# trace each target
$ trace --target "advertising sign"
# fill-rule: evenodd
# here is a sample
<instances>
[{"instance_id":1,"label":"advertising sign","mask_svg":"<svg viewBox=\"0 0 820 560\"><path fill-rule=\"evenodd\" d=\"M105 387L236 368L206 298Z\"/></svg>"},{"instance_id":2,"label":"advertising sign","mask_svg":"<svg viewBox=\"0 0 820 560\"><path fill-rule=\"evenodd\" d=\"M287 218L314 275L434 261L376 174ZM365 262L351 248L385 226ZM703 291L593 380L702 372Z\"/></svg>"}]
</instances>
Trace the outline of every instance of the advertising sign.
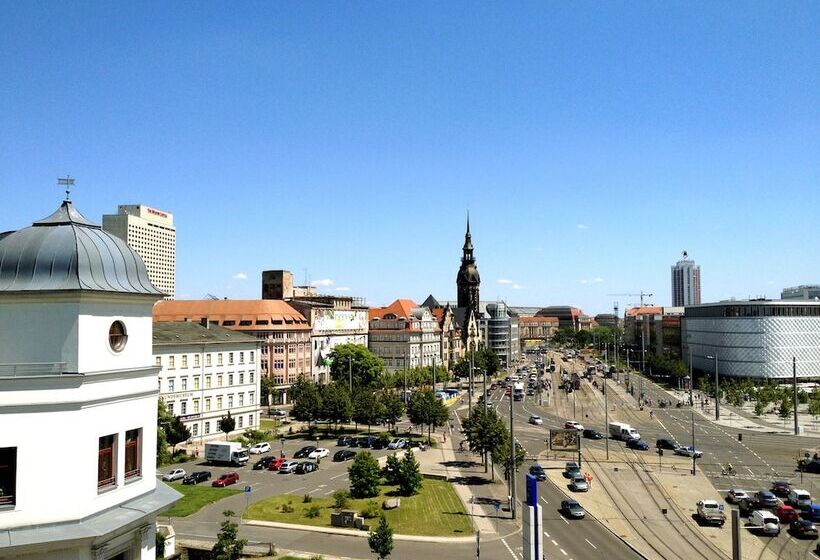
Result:
<instances>
[{"instance_id":1,"label":"advertising sign","mask_svg":"<svg viewBox=\"0 0 820 560\"><path fill-rule=\"evenodd\" d=\"M315 311L313 322L313 333L351 331L366 332L368 327L368 314L366 310L342 310L324 309Z\"/></svg>"},{"instance_id":2,"label":"advertising sign","mask_svg":"<svg viewBox=\"0 0 820 560\"><path fill-rule=\"evenodd\" d=\"M548 443L551 451L579 451L580 447L580 432L573 429L556 429L550 430Z\"/></svg>"}]
</instances>

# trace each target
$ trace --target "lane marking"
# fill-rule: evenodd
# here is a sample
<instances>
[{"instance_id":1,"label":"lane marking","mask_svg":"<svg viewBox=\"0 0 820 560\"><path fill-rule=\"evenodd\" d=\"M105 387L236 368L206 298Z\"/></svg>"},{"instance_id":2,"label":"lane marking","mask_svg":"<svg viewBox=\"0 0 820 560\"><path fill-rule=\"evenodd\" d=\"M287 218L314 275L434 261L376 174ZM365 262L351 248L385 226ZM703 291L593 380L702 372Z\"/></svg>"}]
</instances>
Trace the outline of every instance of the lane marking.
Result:
<instances>
[{"instance_id":1,"label":"lane marking","mask_svg":"<svg viewBox=\"0 0 820 560\"><path fill-rule=\"evenodd\" d=\"M548 538L550 538L550 535L545 531L544 530L544 535Z\"/></svg>"},{"instance_id":2,"label":"lane marking","mask_svg":"<svg viewBox=\"0 0 820 560\"><path fill-rule=\"evenodd\" d=\"M287 492L284 493L286 494L290 494L294 492L296 492L300 490L303 490L307 487L300 487L291 490Z\"/></svg>"},{"instance_id":3,"label":"lane marking","mask_svg":"<svg viewBox=\"0 0 820 560\"><path fill-rule=\"evenodd\" d=\"M501 541L506 548L514 559L516 559L517 558L515 553L514 552L508 544L504 538L502 538Z\"/></svg>"},{"instance_id":4,"label":"lane marking","mask_svg":"<svg viewBox=\"0 0 820 560\"><path fill-rule=\"evenodd\" d=\"M565 550L561 548L560 550L563 555L566 556L567 556L567 554Z\"/></svg>"},{"instance_id":5,"label":"lane marking","mask_svg":"<svg viewBox=\"0 0 820 560\"><path fill-rule=\"evenodd\" d=\"M549 504L549 503L542 495L541 498L543 500L545 504Z\"/></svg>"},{"instance_id":6,"label":"lane marking","mask_svg":"<svg viewBox=\"0 0 820 560\"><path fill-rule=\"evenodd\" d=\"M559 546L557 542L554 539L550 541L553 543L557 548Z\"/></svg>"},{"instance_id":7,"label":"lane marking","mask_svg":"<svg viewBox=\"0 0 820 560\"><path fill-rule=\"evenodd\" d=\"M597 550L597 548L593 543L588 540L590 539L585 539L586 541L592 548Z\"/></svg>"},{"instance_id":8,"label":"lane marking","mask_svg":"<svg viewBox=\"0 0 820 560\"><path fill-rule=\"evenodd\" d=\"M342 473L329 478L331 479L329 480L334 480L340 477L348 475L347 471Z\"/></svg>"}]
</instances>

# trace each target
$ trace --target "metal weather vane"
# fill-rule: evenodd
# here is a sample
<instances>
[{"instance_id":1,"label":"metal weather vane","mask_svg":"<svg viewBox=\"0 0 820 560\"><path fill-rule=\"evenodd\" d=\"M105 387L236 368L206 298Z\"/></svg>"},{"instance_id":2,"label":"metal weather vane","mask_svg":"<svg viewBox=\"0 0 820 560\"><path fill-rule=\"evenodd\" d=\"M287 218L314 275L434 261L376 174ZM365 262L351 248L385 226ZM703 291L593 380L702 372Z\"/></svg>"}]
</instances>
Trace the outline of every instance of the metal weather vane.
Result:
<instances>
[{"instance_id":1,"label":"metal weather vane","mask_svg":"<svg viewBox=\"0 0 820 560\"><path fill-rule=\"evenodd\" d=\"M68 175L64 178L58 178L58 186L64 186L66 195L66 201L70 201L70 194L71 190L75 183L75 179Z\"/></svg>"}]
</instances>

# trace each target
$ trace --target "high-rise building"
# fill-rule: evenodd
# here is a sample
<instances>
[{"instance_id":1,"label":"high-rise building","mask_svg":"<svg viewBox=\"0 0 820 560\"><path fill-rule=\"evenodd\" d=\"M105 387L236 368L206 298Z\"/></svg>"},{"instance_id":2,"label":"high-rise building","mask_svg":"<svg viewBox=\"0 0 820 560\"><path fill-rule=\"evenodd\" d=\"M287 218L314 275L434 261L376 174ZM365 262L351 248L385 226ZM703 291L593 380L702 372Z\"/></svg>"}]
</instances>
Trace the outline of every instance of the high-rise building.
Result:
<instances>
[{"instance_id":1,"label":"high-rise building","mask_svg":"<svg viewBox=\"0 0 820 560\"><path fill-rule=\"evenodd\" d=\"M103 229L125 241L144 261L151 283L165 295L165 299L173 299L175 295L175 270L176 234L172 214L143 205L119 205L117 214L103 215Z\"/></svg>"},{"instance_id":2,"label":"high-rise building","mask_svg":"<svg viewBox=\"0 0 820 560\"><path fill-rule=\"evenodd\" d=\"M802 285L793 287L784 288L781 293L781 300L816 300L820 299L820 285Z\"/></svg>"},{"instance_id":3,"label":"high-rise building","mask_svg":"<svg viewBox=\"0 0 820 560\"><path fill-rule=\"evenodd\" d=\"M672 306L677 307L681 307L693 305L699 305L701 302L701 286L700 267L693 260L688 258L688 253L683 251L681 260L671 267L672 301Z\"/></svg>"}]
</instances>

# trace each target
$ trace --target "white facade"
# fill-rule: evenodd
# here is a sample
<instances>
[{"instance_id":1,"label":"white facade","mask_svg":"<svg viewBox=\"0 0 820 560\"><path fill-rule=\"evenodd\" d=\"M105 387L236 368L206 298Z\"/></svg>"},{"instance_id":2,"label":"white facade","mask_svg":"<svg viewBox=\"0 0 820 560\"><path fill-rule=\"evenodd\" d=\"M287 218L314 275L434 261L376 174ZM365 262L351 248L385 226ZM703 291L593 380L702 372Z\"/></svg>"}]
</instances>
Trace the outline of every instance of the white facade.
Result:
<instances>
[{"instance_id":1,"label":"white facade","mask_svg":"<svg viewBox=\"0 0 820 560\"><path fill-rule=\"evenodd\" d=\"M166 299L173 299L175 295L175 268L176 234L172 213L142 205L119 205L117 214L103 216L103 229L125 241L132 249L138 253L144 262L151 282L166 295Z\"/></svg>"},{"instance_id":2,"label":"white facade","mask_svg":"<svg viewBox=\"0 0 820 560\"><path fill-rule=\"evenodd\" d=\"M384 361L385 369L389 371L396 371L401 369L441 365L441 332L437 320L427 308L414 308L409 318L398 316L394 313L387 313L381 318L375 318L370 321L369 340L369 349Z\"/></svg>"},{"instance_id":3,"label":"white facade","mask_svg":"<svg viewBox=\"0 0 820 560\"><path fill-rule=\"evenodd\" d=\"M167 343L154 341L154 365L161 368L159 376L160 397L165 403L170 413L179 417L191 432L191 439L193 443L226 436L219 429L219 420L229 413L236 420L235 433L242 433L248 429L258 429L260 424L260 342L240 333L228 331L249 341L233 342L205 342L198 344L189 342ZM185 326L185 323L172 323L168 326Z\"/></svg>"},{"instance_id":4,"label":"white facade","mask_svg":"<svg viewBox=\"0 0 820 560\"><path fill-rule=\"evenodd\" d=\"M686 258L688 256L685 251L683 254L684 258L671 267L672 306L682 306L699 305L701 302L701 287L700 266L696 264L693 260Z\"/></svg>"},{"instance_id":5,"label":"white facade","mask_svg":"<svg viewBox=\"0 0 820 560\"><path fill-rule=\"evenodd\" d=\"M15 475L13 497L0 500L0 529L9 531L10 539L0 538L0 557L29 558L94 558L153 559L156 505L170 505L178 495L155 480L157 370L151 362L151 307L154 296L86 293L8 295L0 293L0 315L9 327L0 331L0 453L14 457ZM114 321L121 321L129 337L120 353L112 350L108 331ZM62 458L58 464L44 460L42 442L47 441L49 457ZM45 440L32 439L31 434L48 434Z\"/></svg>"}]
</instances>

